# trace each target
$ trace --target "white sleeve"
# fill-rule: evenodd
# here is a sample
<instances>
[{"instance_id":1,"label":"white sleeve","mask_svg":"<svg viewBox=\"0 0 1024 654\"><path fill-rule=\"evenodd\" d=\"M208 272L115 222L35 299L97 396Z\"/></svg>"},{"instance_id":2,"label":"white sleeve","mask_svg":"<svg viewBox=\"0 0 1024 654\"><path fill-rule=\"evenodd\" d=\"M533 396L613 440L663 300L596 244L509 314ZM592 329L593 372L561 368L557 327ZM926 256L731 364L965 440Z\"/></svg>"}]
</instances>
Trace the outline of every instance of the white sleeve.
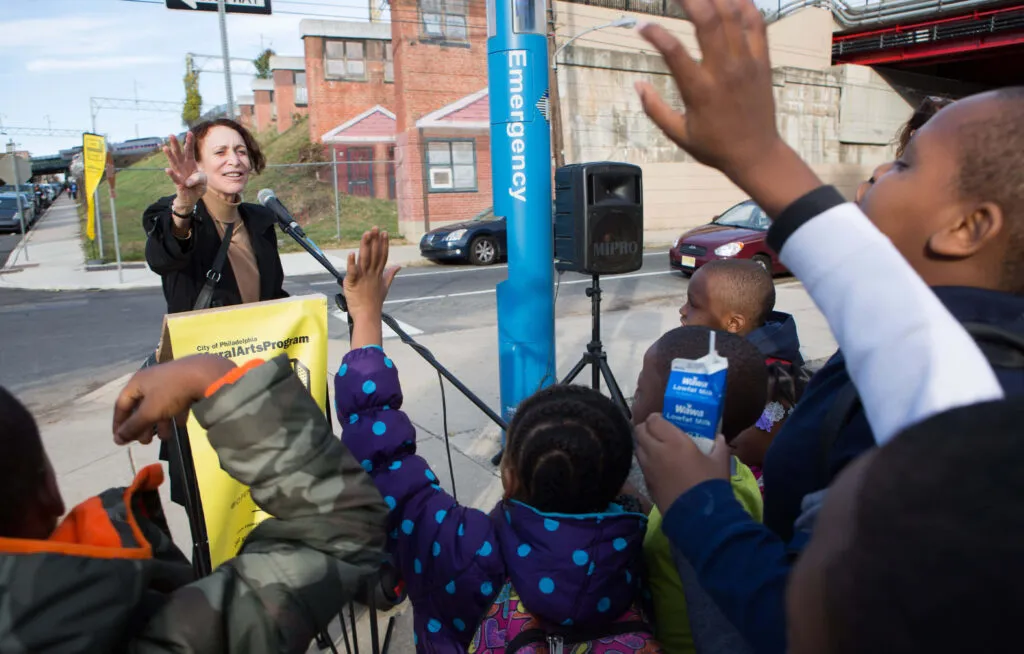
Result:
<instances>
[{"instance_id":1,"label":"white sleeve","mask_svg":"<svg viewBox=\"0 0 1024 654\"><path fill-rule=\"evenodd\" d=\"M878 445L884 444L900 431L931 416L953 408L1003 398L1003 390L983 353L959 322L954 318L888 239L869 220L855 204L845 202L833 188L824 187L802 198L784 211L773 226L769 241L780 253L780 260L799 278L827 320L844 355L848 372L856 387Z\"/></svg>"}]
</instances>

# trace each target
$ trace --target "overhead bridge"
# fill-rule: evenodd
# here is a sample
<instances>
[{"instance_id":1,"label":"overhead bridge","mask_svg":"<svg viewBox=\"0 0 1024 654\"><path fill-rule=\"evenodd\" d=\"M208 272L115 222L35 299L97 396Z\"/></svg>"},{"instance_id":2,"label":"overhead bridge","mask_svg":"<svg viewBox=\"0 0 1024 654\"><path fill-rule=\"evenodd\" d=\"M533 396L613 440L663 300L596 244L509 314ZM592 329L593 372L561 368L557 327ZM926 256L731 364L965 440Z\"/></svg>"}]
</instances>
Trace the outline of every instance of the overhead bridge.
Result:
<instances>
[{"instance_id":1,"label":"overhead bridge","mask_svg":"<svg viewBox=\"0 0 1024 654\"><path fill-rule=\"evenodd\" d=\"M939 18L878 28L869 31L834 35L832 49L834 62L867 65L880 65L950 57L958 58L983 51L1024 45L1024 4L1000 8L974 11L967 15Z\"/></svg>"},{"instance_id":2,"label":"overhead bridge","mask_svg":"<svg viewBox=\"0 0 1024 654\"><path fill-rule=\"evenodd\" d=\"M64 173L67 172L70 162L58 155L43 157L32 157L31 162L32 176Z\"/></svg>"}]
</instances>

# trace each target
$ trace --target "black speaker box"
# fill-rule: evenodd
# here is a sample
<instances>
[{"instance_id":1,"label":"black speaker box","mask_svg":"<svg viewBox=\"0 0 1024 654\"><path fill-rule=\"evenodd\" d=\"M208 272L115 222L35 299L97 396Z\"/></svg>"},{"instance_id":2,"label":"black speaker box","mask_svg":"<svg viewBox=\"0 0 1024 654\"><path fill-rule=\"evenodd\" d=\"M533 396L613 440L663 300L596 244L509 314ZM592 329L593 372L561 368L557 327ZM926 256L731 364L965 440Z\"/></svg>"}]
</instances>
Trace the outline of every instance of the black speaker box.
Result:
<instances>
[{"instance_id":1,"label":"black speaker box","mask_svg":"<svg viewBox=\"0 0 1024 654\"><path fill-rule=\"evenodd\" d=\"M561 268L589 274L619 274L641 269L643 262L643 208L642 173L639 167L631 164L611 162L571 164L558 169L555 174L554 252Z\"/></svg>"}]
</instances>

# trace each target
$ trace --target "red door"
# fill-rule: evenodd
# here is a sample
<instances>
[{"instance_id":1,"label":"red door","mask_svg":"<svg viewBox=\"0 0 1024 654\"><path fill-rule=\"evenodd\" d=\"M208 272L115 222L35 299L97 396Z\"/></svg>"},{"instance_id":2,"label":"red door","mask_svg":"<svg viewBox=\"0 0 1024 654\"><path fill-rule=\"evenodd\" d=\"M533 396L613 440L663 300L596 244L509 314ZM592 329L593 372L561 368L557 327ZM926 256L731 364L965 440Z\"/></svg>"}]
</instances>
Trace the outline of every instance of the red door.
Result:
<instances>
[{"instance_id":1,"label":"red door","mask_svg":"<svg viewBox=\"0 0 1024 654\"><path fill-rule=\"evenodd\" d=\"M347 152L347 171L348 191L349 195L364 197L373 197L373 148L357 147L348 147Z\"/></svg>"}]
</instances>

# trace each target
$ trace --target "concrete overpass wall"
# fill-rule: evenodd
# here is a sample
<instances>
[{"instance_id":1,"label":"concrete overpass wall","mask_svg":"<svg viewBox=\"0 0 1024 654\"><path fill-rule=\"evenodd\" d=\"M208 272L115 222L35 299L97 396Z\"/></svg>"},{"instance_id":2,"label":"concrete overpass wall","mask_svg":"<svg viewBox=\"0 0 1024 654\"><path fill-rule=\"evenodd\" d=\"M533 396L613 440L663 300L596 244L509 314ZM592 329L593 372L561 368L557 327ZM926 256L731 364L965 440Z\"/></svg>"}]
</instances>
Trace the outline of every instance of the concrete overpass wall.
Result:
<instances>
[{"instance_id":1,"label":"concrete overpass wall","mask_svg":"<svg viewBox=\"0 0 1024 654\"><path fill-rule=\"evenodd\" d=\"M745 196L721 175L693 161L660 133L644 114L632 85L639 80L650 81L669 101L681 106L674 84L659 56L632 31L610 29L582 38L563 52L558 72L566 163L606 160L626 161L643 166L645 177L645 226L650 230L677 230L699 225ZM832 15L826 10L808 9L769 26L769 43L774 67L774 87L781 135L829 182L851 195L860 181L870 175L872 168L891 157L892 141L899 126L911 113L910 105L885 80L871 70L854 66L831 67ZM590 6L558 3L559 32L568 34L615 19L620 12ZM689 22L657 17L657 21L676 34L696 56L700 54Z\"/></svg>"}]
</instances>

